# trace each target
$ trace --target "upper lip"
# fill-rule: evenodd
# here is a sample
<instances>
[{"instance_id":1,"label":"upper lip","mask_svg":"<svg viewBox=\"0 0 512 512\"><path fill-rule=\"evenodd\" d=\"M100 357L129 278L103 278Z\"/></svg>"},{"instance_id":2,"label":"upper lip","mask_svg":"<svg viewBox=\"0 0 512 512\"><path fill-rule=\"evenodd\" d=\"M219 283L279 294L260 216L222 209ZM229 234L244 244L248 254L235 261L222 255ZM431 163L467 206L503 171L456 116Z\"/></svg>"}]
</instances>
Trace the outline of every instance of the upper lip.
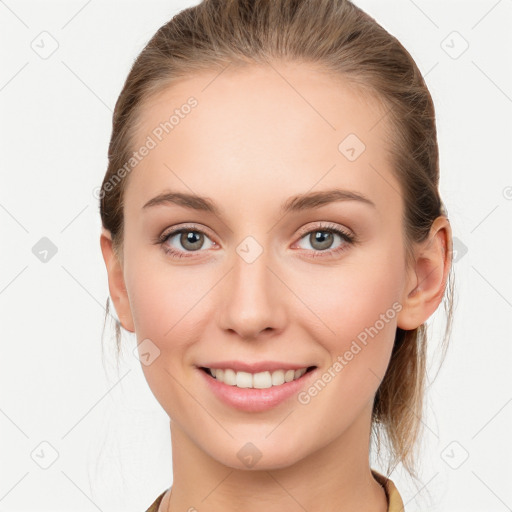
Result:
<instances>
[{"instance_id":1,"label":"upper lip","mask_svg":"<svg viewBox=\"0 0 512 512\"><path fill-rule=\"evenodd\" d=\"M207 363L199 365L197 366L213 369L232 369L235 371L243 371L251 373L256 373L266 371L272 372L278 370L294 370L303 368L307 368L315 365L289 363L274 361L264 361L248 363L248 362L237 361L231 360L233 361L223 361Z\"/></svg>"}]
</instances>

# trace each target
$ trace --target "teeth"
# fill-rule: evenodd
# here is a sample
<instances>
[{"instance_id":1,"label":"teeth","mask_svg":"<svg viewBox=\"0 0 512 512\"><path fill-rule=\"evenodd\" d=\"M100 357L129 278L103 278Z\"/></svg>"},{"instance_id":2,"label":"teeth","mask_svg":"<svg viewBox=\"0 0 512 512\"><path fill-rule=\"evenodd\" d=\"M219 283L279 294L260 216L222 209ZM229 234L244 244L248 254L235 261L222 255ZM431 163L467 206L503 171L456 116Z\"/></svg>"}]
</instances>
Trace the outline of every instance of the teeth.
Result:
<instances>
[{"instance_id":1,"label":"teeth","mask_svg":"<svg viewBox=\"0 0 512 512\"><path fill-rule=\"evenodd\" d=\"M232 369L208 369L216 380L220 381L228 385L235 386L242 388L252 388L263 389L281 385L282 384L299 378L306 373L307 368L293 370L277 370L273 372L266 371L253 374L244 371L236 372Z\"/></svg>"}]
</instances>

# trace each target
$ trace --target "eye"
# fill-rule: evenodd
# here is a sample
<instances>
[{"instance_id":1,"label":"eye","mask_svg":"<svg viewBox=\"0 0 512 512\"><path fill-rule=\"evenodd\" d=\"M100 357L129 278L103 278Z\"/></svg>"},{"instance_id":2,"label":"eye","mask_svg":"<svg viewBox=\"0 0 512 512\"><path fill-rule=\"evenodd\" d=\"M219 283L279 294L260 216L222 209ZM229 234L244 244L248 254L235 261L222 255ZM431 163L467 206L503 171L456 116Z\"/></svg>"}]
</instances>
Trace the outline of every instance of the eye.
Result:
<instances>
[{"instance_id":1,"label":"eye","mask_svg":"<svg viewBox=\"0 0 512 512\"><path fill-rule=\"evenodd\" d=\"M163 250L173 258L194 257L194 252L205 252L200 249L210 249L218 244L212 241L204 231L196 226L184 226L166 231L154 241L162 246ZM312 249L305 247L306 252L312 252L311 256L314 257L333 255L347 250L349 246L357 242L356 237L349 233L332 224L316 226L314 230L304 231L298 243L300 249L305 248L300 246L300 241L304 240L309 244ZM337 239L341 241L341 245L332 248Z\"/></svg>"},{"instance_id":2,"label":"eye","mask_svg":"<svg viewBox=\"0 0 512 512\"><path fill-rule=\"evenodd\" d=\"M160 243L165 252L175 257L189 257L193 255L186 253L197 252L203 252L199 249L208 249L215 245L215 243L211 241L205 232L195 227L180 227L182 228L164 232L159 238L158 243ZM209 241L210 245L207 242L205 248L205 241Z\"/></svg>"},{"instance_id":3,"label":"eye","mask_svg":"<svg viewBox=\"0 0 512 512\"><path fill-rule=\"evenodd\" d=\"M329 224L318 226L312 230L307 231L300 239L306 241L314 251L312 255L314 257L334 254L339 253L347 249L351 245L355 243L355 236L337 227L336 225ZM336 240L339 239L342 243L336 247L332 247Z\"/></svg>"}]
</instances>

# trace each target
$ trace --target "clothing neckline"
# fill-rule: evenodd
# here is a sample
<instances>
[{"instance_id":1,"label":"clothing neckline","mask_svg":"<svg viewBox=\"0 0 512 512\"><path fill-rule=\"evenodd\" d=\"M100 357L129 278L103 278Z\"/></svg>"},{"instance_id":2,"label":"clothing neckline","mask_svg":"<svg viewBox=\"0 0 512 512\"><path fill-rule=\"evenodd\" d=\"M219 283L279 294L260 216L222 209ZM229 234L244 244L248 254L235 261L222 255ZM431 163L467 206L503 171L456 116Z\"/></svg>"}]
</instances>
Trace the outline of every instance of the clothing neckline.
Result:
<instances>
[{"instance_id":1,"label":"clothing neckline","mask_svg":"<svg viewBox=\"0 0 512 512\"><path fill-rule=\"evenodd\" d=\"M388 477L373 469L371 469L372 474L378 483L382 485L385 491L388 503L388 507L387 512L404 512L405 510L404 504L400 494L393 481Z\"/></svg>"},{"instance_id":2,"label":"clothing neckline","mask_svg":"<svg viewBox=\"0 0 512 512\"><path fill-rule=\"evenodd\" d=\"M402 499L393 481L389 478L374 469L370 469L375 480L384 488L387 501L387 512L404 512L405 510ZM157 512L163 498L167 491L169 491L171 486L163 491L146 511L147 512Z\"/></svg>"}]
</instances>

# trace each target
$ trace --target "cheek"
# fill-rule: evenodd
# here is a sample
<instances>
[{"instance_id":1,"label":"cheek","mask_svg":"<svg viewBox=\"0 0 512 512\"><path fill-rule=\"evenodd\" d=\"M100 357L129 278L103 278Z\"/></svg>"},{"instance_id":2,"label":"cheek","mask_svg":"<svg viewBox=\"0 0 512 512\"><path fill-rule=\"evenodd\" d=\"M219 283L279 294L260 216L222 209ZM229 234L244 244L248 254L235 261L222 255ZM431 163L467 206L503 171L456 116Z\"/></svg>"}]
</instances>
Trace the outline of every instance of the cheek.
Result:
<instances>
[{"instance_id":1,"label":"cheek","mask_svg":"<svg viewBox=\"0 0 512 512\"><path fill-rule=\"evenodd\" d=\"M327 367L318 378L327 384L316 383L299 398L301 404L312 404L316 416L329 425L334 404L342 413L337 418L337 429L348 425L373 399L388 366L395 337L397 317L401 307L398 298L396 279L399 269L386 265L382 267L352 267L330 273L317 273L316 279L307 281L310 285L314 282L316 292L307 294L305 288L300 291L308 300L308 305L320 320L320 325L313 315L306 315L308 319L303 321L303 330L309 333L328 355ZM317 395L323 398L316 400Z\"/></svg>"},{"instance_id":2,"label":"cheek","mask_svg":"<svg viewBox=\"0 0 512 512\"><path fill-rule=\"evenodd\" d=\"M335 332L344 336L348 334L354 335L357 329L361 330L374 324L381 314L385 314L400 297L400 286L402 270L393 257L373 262L342 265L327 271L324 269L309 273L308 280L303 277L294 281L302 284L299 289L299 296L304 297L304 301L310 308L329 327Z\"/></svg>"},{"instance_id":3,"label":"cheek","mask_svg":"<svg viewBox=\"0 0 512 512\"><path fill-rule=\"evenodd\" d=\"M208 301L207 291L212 287L205 275L200 278L190 267L172 268L160 259L158 263L145 256L132 253L132 258L127 266L127 286L137 338L142 369L146 380L155 397L165 410L174 416L174 411L185 411L190 405L190 396L182 389L188 385L184 380L191 376L182 370L187 363L189 347L199 340L203 329L198 318ZM151 361L147 365L144 358L144 352L149 352Z\"/></svg>"},{"instance_id":4,"label":"cheek","mask_svg":"<svg viewBox=\"0 0 512 512\"><path fill-rule=\"evenodd\" d=\"M209 288L207 274L198 267L188 266L174 266L166 264L164 254L153 250L146 253L133 251L126 263L126 281L135 328L139 339L151 338L163 351L171 339L177 340L176 334L183 331L194 316L194 309L200 300L205 297Z\"/></svg>"},{"instance_id":5,"label":"cheek","mask_svg":"<svg viewBox=\"0 0 512 512\"><path fill-rule=\"evenodd\" d=\"M329 353L333 362L339 356L350 362L348 366L365 370L363 375L368 376L368 367L372 368L375 373L382 377L387 366L395 337L397 317L402 306L399 302L400 290L404 269L395 249L391 245L367 252L371 257L360 256L329 270L321 269L309 274L308 280L303 277L295 283L303 283L296 289L299 296L303 298L311 313L304 316L304 328L310 331L314 324L320 325L315 332L317 339Z\"/></svg>"}]
</instances>

